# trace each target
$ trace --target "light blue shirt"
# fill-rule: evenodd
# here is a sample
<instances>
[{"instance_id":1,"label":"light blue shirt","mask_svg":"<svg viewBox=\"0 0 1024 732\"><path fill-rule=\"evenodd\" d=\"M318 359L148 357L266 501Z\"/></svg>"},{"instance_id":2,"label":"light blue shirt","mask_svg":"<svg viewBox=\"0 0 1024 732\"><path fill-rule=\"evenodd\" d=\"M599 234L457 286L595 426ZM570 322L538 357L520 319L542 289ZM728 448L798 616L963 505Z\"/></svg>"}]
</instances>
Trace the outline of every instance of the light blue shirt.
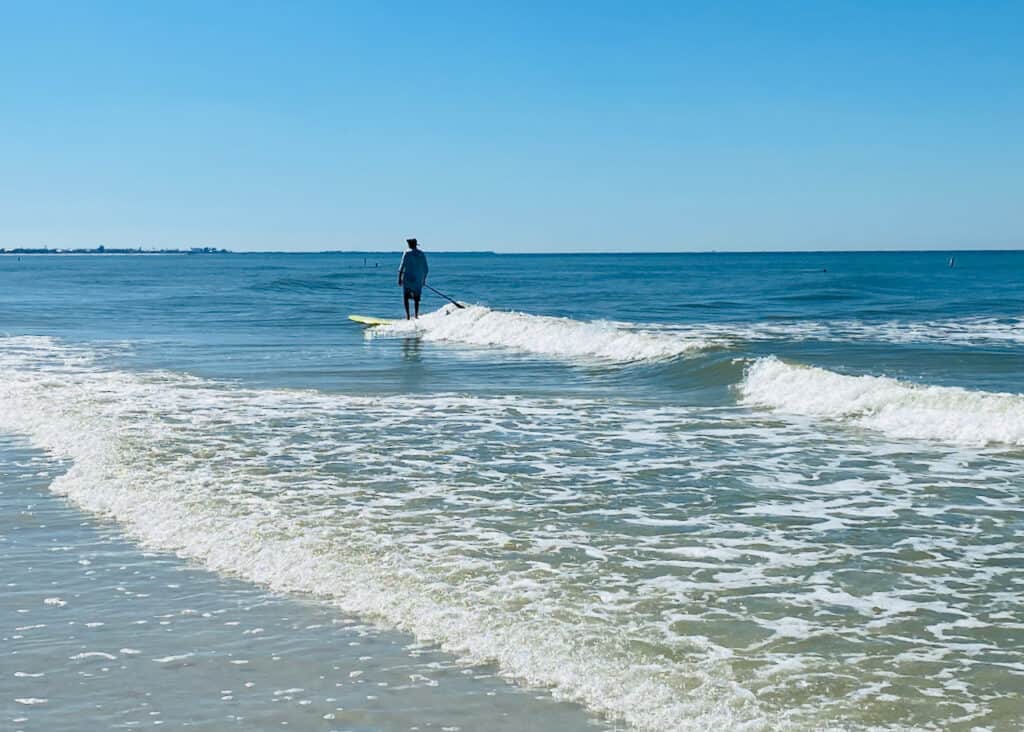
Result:
<instances>
[{"instance_id":1,"label":"light blue shirt","mask_svg":"<svg viewBox=\"0 0 1024 732\"><path fill-rule=\"evenodd\" d=\"M404 252L398 274L402 277L403 287L415 291L420 291L425 283L428 271L428 266L425 254L418 249L411 249Z\"/></svg>"}]
</instances>

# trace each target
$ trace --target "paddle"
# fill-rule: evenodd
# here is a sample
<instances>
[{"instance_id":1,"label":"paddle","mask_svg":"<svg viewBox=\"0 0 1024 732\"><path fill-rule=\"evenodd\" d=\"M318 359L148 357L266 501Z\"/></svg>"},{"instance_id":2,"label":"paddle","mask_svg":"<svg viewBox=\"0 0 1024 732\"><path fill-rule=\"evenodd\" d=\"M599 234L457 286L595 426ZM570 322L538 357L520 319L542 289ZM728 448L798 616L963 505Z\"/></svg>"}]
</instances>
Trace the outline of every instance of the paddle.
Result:
<instances>
[{"instance_id":1,"label":"paddle","mask_svg":"<svg viewBox=\"0 0 1024 732\"><path fill-rule=\"evenodd\" d=\"M433 292L438 295L448 300L453 303L456 307L460 309L464 309L466 307L452 298L445 294L428 285L423 284L425 287Z\"/></svg>"}]
</instances>

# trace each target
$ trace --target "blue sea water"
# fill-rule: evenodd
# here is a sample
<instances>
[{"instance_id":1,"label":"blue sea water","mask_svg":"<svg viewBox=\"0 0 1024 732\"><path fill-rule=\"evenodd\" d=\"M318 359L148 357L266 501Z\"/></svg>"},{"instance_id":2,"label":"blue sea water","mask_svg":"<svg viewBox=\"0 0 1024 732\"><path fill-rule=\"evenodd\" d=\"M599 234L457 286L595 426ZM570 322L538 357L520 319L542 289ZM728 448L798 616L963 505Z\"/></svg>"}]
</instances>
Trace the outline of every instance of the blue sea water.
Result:
<instances>
[{"instance_id":1,"label":"blue sea water","mask_svg":"<svg viewBox=\"0 0 1024 732\"><path fill-rule=\"evenodd\" d=\"M80 535L53 539L68 548L109 518L130 541L157 553L139 565L153 574L175 553L195 568L340 615L442 649L442 656L545 694L498 695L534 729L611 724L640 729L1017 729L1024 721L1024 395L1024 252L557 255L429 253L432 285L468 305L460 310L427 292L421 319L368 330L346 320L349 313L401 318L396 253L0 257L0 429L23 479L43 472L17 501L61 500L90 518ZM47 656L48 672L22 668L1 703L24 729L61 726L57 708L78 702L74 684L53 684L54 675L92 673ZM18 616L69 611L61 585L85 581L71 570L52 573L43 610L8 602L12 628L2 628L4 669L25 658L31 624L42 648L54 624L21 622ZM335 708L292 721L312 729L406 729L433 724L434 712L413 704L403 717L360 708L358 720ZM296 629L293 642L350 653L338 634ZM273 697L244 704L249 724L260 725L279 711ZM462 729L498 729L486 705L477 705ZM484 688L465 683L441 698L454 707ZM194 712L215 728L220 700ZM110 602L97 622L129 617ZM32 588L33 573L25 569L13 585ZM0 548L17 543L8 528Z\"/></svg>"}]
</instances>

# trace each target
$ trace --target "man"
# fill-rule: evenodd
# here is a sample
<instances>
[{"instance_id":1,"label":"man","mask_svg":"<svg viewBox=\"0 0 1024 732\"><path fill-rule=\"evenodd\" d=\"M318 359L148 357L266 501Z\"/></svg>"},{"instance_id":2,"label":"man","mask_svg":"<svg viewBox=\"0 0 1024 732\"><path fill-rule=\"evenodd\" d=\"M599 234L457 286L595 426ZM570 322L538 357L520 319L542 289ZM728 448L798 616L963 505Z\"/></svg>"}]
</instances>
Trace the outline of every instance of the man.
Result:
<instances>
[{"instance_id":1,"label":"man","mask_svg":"<svg viewBox=\"0 0 1024 732\"><path fill-rule=\"evenodd\" d=\"M415 317L418 318L421 293L427 277L428 267L426 256L418 248L417 238L411 238L407 240L408 249L403 255L398 274L398 284L403 287L403 300L407 320L410 319L409 299L413 299L415 306Z\"/></svg>"}]
</instances>

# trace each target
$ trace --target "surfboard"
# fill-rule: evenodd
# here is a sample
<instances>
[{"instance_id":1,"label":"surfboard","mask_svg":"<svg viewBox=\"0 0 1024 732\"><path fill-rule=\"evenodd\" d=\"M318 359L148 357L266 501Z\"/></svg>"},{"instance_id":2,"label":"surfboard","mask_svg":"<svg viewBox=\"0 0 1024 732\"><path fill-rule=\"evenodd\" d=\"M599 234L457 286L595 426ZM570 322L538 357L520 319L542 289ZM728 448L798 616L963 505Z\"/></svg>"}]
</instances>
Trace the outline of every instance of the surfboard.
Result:
<instances>
[{"instance_id":1,"label":"surfboard","mask_svg":"<svg viewBox=\"0 0 1024 732\"><path fill-rule=\"evenodd\" d=\"M390 324L394 322L394 320L361 315L356 314L348 315L348 319L357 323L368 326L377 326Z\"/></svg>"}]
</instances>

